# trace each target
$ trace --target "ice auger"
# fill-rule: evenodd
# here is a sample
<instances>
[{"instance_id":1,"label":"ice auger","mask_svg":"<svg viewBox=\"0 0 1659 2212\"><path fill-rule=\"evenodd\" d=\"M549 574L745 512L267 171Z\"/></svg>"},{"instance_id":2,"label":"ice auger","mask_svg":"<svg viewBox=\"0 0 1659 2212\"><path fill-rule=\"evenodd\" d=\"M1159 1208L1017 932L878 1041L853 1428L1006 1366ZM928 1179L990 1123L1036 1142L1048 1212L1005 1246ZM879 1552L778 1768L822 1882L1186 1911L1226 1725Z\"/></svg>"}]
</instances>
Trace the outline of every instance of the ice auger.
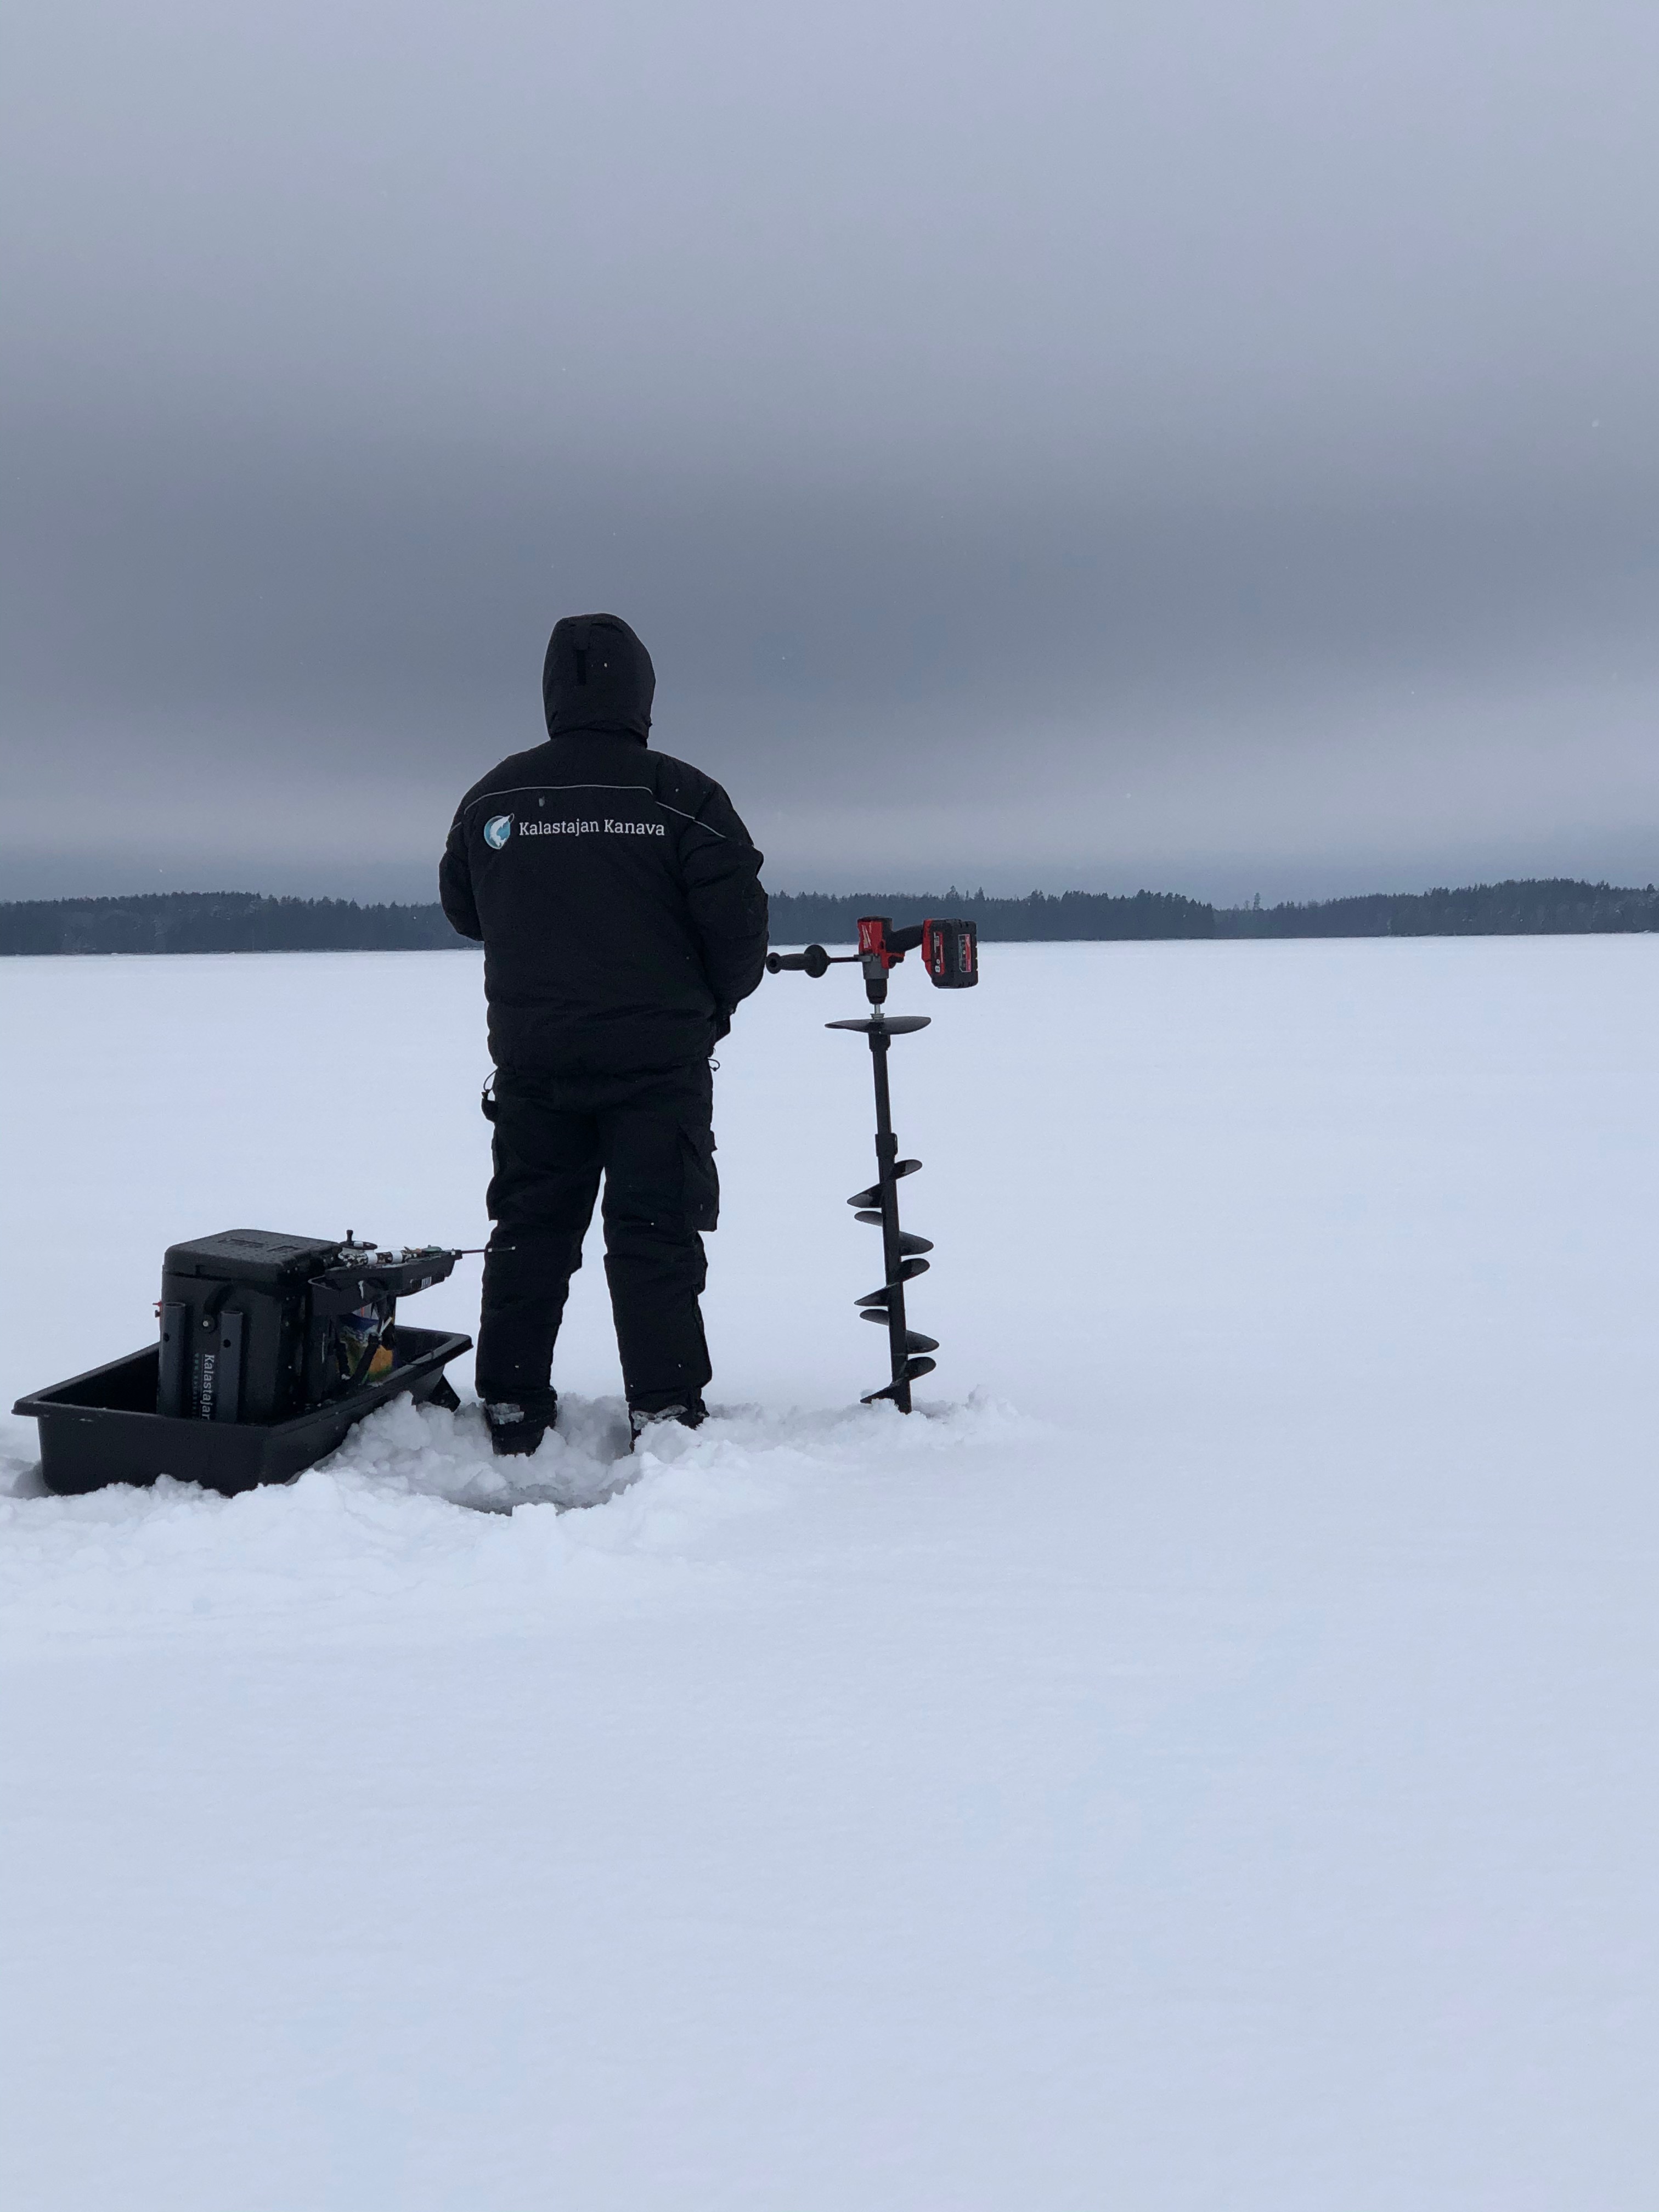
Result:
<instances>
[{"instance_id":1,"label":"ice auger","mask_svg":"<svg viewBox=\"0 0 1659 2212\"><path fill-rule=\"evenodd\" d=\"M896 1184L923 1164L917 1159L899 1159L892 1126L887 1059L892 1037L914 1033L929 1026L931 1017L885 1014L889 973L909 951L920 948L929 979L938 988L964 988L978 983L976 925L971 921L933 919L898 931L885 916L860 918L857 952L833 957L815 943L799 954L768 956L767 967L774 974L788 969L821 978L833 964L860 964L871 1012L866 1018L831 1021L825 1027L865 1035L871 1051L875 1095L877 1182L848 1200L858 1220L881 1229L884 1264L883 1285L856 1301L864 1319L887 1327L891 1378L887 1386L866 1395L862 1403L889 1400L904 1414L912 1412L911 1382L934 1370L937 1340L908 1328L904 1285L929 1268L930 1240L901 1229Z\"/></svg>"}]
</instances>

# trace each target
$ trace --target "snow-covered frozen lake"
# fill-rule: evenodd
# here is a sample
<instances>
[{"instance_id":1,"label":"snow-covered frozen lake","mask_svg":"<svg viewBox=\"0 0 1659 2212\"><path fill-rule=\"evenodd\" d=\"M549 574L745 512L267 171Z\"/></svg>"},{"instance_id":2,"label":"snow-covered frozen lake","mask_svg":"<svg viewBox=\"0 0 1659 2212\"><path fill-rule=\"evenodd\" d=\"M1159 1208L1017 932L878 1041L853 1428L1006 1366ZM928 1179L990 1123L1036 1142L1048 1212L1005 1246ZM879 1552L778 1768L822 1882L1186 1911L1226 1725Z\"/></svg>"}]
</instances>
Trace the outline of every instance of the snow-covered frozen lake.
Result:
<instances>
[{"instance_id":1,"label":"snow-covered frozen lake","mask_svg":"<svg viewBox=\"0 0 1659 2212\"><path fill-rule=\"evenodd\" d=\"M842 1202L872 1175L866 1054L820 1024L860 1010L851 977L769 979L722 1050L716 1103L725 1199L708 1308L720 1419L625 1474L602 1272L578 1277L557 1373L570 1424L532 1472L548 1503L506 1504L477 1418L392 1408L297 1485L226 1502L173 1486L59 1501L33 1494L33 1425L6 1420L0 1542L4 1871L0 2193L21 2212L1648 2212L1659 2169L1659 1592L1654 1355L1659 1335L1659 939L988 947L978 993L935 995L908 963L894 1004L936 1018L893 1055L907 1222L937 1242L912 1317L943 1344L920 1420L854 1409L884 1352L850 1302L878 1280L877 1241ZM167 1243L230 1225L477 1244L485 1231L479 965L465 954L5 961L3 1401L144 1342ZM421 1325L473 1326L477 1261L405 1310Z\"/></svg>"}]
</instances>

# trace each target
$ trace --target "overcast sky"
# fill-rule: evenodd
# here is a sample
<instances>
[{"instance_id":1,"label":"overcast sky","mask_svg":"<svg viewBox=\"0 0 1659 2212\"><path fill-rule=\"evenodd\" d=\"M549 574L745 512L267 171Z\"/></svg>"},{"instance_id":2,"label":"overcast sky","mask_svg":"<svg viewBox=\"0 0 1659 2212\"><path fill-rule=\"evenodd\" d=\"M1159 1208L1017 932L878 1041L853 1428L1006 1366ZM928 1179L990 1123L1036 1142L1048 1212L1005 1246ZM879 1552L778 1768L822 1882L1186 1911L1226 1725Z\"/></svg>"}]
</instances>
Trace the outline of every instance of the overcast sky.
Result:
<instances>
[{"instance_id":1,"label":"overcast sky","mask_svg":"<svg viewBox=\"0 0 1659 2212\"><path fill-rule=\"evenodd\" d=\"M768 853L773 888L1175 888L1231 900L1547 872L1659 878L1659 9L1594 0L1142 0L562 5L11 0L0 60L5 463L1 895L222 887L422 896L459 792L503 754L540 740L540 659L556 615L609 608L641 630L659 673L654 741L720 775Z\"/></svg>"}]
</instances>

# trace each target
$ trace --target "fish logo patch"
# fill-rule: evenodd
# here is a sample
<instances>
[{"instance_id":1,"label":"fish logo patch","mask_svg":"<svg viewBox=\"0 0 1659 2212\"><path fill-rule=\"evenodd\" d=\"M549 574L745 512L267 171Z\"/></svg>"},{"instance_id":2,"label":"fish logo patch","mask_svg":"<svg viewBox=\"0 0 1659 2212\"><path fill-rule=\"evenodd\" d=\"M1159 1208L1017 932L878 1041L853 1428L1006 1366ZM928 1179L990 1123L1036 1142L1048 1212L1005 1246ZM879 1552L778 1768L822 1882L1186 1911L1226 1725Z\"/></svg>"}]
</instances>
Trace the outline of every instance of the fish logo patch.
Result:
<instances>
[{"instance_id":1,"label":"fish logo patch","mask_svg":"<svg viewBox=\"0 0 1659 2212\"><path fill-rule=\"evenodd\" d=\"M510 838L513 827L512 817L508 814L502 814L491 818L485 823L483 833L486 844L493 850L500 850Z\"/></svg>"}]
</instances>

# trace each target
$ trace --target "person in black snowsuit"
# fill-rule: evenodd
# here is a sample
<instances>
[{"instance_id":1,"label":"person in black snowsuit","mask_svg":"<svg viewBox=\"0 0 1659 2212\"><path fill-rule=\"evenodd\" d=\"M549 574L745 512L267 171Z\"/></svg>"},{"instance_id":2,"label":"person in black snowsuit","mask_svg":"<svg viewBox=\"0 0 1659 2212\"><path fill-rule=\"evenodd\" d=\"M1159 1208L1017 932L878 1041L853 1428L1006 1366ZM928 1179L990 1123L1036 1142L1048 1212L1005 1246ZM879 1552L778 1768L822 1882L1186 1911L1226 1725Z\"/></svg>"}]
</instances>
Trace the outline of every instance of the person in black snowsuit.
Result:
<instances>
[{"instance_id":1,"label":"person in black snowsuit","mask_svg":"<svg viewBox=\"0 0 1659 2212\"><path fill-rule=\"evenodd\" d=\"M763 973L769 916L758 853L722 787L696 769L647 748L655 678L648 653L626 622L604 613L559 621L543 670L548 743L507 758L467 792L453 822L441 868L441 904L456 931L483 944L489 1044L495 1067L492 1182L476 1379L497 1452L533 1451L555 1415L552 1350L603 1173L605 1266L634 1432L654 1418L698 1424L710 1369L698 1302L707 1275L701 1232L715 1228L718 1211L709 1053Z\"/></svg>"}]
</instances>

